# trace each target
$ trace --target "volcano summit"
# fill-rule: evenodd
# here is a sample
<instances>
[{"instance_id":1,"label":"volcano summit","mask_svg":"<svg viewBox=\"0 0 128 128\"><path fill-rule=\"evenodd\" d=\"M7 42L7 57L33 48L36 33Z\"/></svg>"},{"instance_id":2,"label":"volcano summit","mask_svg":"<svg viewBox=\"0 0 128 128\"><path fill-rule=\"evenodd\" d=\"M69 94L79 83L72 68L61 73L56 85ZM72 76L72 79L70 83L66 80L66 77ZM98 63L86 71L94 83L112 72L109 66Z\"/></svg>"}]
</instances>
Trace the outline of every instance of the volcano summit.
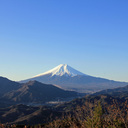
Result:
<instances>
[{"instance_id":1,"label":"volcano summit","mask_svg":"<svg viewBox=\"0 0 128 128\"><path fill-rule=\"evenodd\" d=\"M67 76L71 76L71 77L79 75L86 75L78 71L66 64L60 64L60 65L44 73L40 74L34 77L38 77L49 74L52 76L56 76L54 75L59 76L63 76L63 75Z\"/></svg>"}]
</instances>

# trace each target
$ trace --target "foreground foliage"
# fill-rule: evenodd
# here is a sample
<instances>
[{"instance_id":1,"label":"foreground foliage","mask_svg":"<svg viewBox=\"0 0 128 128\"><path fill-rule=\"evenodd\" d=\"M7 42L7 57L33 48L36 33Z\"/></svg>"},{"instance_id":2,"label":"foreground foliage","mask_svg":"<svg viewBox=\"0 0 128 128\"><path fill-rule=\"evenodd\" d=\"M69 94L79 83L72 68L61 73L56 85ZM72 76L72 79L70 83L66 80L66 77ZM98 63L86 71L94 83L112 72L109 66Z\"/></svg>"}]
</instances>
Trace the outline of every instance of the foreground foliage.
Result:
<instances>
[{"instance_id":1,"label":"foreground foliage","mask_svg":"<svg viewBox=\"0 0 128 128\"><path fill-rule=\"evenodd\" d=\"M97 102L92 103L90 102L85 102L85 104L81 106L78 106L69 113L68 113L60 118L56 118L56 119L47 124L30 126L26 125L12 125L10 126L1 124L0 127L3 128L9 127L10 128L128 128L128 105L126 100L126 102L122 104L118 103L115 101L113 101L113 103L108 105L108 104Z\"/></svg>"}]
</instances>

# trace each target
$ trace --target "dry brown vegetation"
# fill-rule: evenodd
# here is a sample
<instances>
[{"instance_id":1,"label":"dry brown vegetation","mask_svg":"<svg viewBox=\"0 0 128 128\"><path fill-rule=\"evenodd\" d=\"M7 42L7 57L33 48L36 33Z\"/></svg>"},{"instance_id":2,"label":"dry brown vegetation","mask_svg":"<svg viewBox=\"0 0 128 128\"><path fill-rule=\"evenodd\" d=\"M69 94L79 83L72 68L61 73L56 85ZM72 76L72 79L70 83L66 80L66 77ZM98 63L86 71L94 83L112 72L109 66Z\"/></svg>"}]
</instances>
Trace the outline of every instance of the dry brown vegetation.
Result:
<instances>
[{"instance_id":1,"label":"dry brown vegetation","mask_svg":"<svg viewBox=\"0 0 128 128\"><path fill-rule=\"evenodd\" d=\"M66 113L68 114L61 117L62 118L57 118L49 123L47 124L31 126L17 125L8 126L9 127L14 128L18 127L16 128L128 128L128 105L127 100L125 103L121 104L117 103L114 99L113 104L109 105L100 103L99 102L91 103L85 102L85 103L82 107L78 106L70 113ZM6 128L7 126L7 125L2 125L1 123L0 127L2 128Z\"/></svg>"},{"instance_id":2,"label":"dry brown vegetation","mask_svg":"<svg viewBox=\"0 0 128 128\"><path fill-rule=\"evenodd\" d=\"M74 115L73 116L69 115L66 117L64 117L61 119L54 120L54 121L45 126L45 128L128 128L128 106L126 101L124 104L120 105L115 101L113 101L113 104L108 106L101 106L101 104L99 103L94 104L94 105L90 103L91 104L85 104L85 105L81 107L76 107L78 108L74 111Z\"/></svg>"}]
</instances>

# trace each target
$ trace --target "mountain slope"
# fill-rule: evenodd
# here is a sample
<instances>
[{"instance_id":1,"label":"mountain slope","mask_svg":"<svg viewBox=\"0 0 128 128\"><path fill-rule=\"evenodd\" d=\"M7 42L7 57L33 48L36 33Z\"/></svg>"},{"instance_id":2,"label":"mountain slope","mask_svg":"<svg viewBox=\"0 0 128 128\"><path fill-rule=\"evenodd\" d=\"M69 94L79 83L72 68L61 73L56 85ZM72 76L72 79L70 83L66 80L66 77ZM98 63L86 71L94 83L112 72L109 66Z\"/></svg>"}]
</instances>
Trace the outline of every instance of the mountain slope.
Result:
<instances>
[{"instance_id":1,"label":"mountain slope","mask_svg":"<svg viewBox=\"0 0 128 128\"><path fill-rule=\"evenodd\" d=\"M21 86L21 84L17 82L15 82L3 77L0 77L0 96L8 92L19 89Z\"/></svg>"},{"instance_id":2,"label":"mountain slope","mask_svg":"<svg viewBox=\"0 0 128 128\"><path fill-rule=\"evenodd\" d=\"M26 104L33 103L42 103L50 101L52 101L65 98L67 99L73 97L77 97L78 95L78 93L71 91L66 91L52 85L49 85L45 84L35 81L28 81L30 82L23 84L25 85L21 85L23 86L17 90L12 91L4 95L2 98L4 101L19 103L28 103Z\"/></svg>"},{"instance_id":3,"label":"mountain slope","mask_svg":"<svg viewBox=\"0 0 128 128\"><path fill-rule=\"evenodd\" d=\"M128 99L128 85L126 86L113 89L108 89L92 94L95 95L111 95L111 96L123 98Z\"/></svg>"},{"instance_id":4,"label":"mountain slope","mask_svg":"<svg viewBox=\"0 0 128 128\"><path fill-rule=\"evenodd\" d=\"M101 78L90 76L80 72L65 64L62 64L49 71L35 76L35 77L25 80L19 82L26 82L32 80L36 80L43 83L52 84L57 85L64 89L73 90L79 92L94 92L106 89L113 88L121 86L124 86L128 84L128 83L124 82L120 82L106 79L102 78Z\"/></svg>"}]
</instances>

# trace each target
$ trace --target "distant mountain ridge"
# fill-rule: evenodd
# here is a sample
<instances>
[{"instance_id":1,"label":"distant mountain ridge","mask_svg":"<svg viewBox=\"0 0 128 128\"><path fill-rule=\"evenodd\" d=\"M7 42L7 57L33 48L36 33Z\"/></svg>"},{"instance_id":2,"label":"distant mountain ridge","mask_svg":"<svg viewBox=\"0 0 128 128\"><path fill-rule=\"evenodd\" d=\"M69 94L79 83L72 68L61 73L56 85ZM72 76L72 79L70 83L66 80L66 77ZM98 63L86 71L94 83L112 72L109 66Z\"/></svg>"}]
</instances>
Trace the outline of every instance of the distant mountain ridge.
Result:
<instances>
[{"instance_id":1,"label":"distant mountain ridge","mask_svg":"<svg viewBox=\"0 0 128 128\"><path fill-rule=\"evenodd\" d=\"M22 84L18 83L19 82L12 81L6 78L0 77L0 104L1 102L0 106L5 103L8 104L15 104L19 103L28 104L35 104L40 103L38 104L43 104L50 101L56 101L60 100L65 101L70 100L77 97L82 96L84 95L73 91L67 91L57 87L51 84L47 84L41 83L37 81L30 81L26 83Z\"/></svg>"},{"instance_id":2,"label":"distant mountain ridge","mask_svg":"<svg viewBox=\"0 0 128 128\"><path fill-rule=\"evenodd\" d=\"M124 96L127 100L128 98L128 85L127 85L123 87L119 87L114 89L109 89L103 90L99 92L94 93L93 95L111 95L111 96L123 98Z\"/></svg>"},{"instance_id":3,"label":"distant mountain ridge","mask_svg":"<svg viewBox=\"0 0 128 128\"><path fill-rule=\"evenodd\" d=\"M94 92L106 89L113 88L114 88L127 85L128 83L124 82L115 81L107 79L101 78L90 76L80 72L75 69L71 67L66 64L62 64L44 73L42 73L33 77L32 78L20 81L22 83L27 82L31 80L36 80L40 82L48 84L52 84L57 85L64 89L71 90L79 92Z\"/></svg>"},{"instance_id":4,"label":"distant mountain ridge","mask_svg":"<svg viewBox=\"0 0 128 128\"><path fill-rule=\"evenodd\" d=\"M55 85L45 84L41 83L37 81L30 81L22 85L22 87L17 90L12 91L4 95L2 98L5 100L18 103L44 103L49 101L53 101L61 99L67 99L73 97L77 97L78 93L76 92L70 91L66 91L54 86Z\"/></svg>"},{"instance_id":5,"label":"distant mountain ridge","mask_svg":"<svg viewBox=\"0 0 128 128\"><path fill-rule=\"evenodd\" d=\"M21 84L17 82L13 81L10 80L4 77L0 77L0 96L4 94L13 90L19 89L21 86Z\"/></svg>"}]
</instances>

